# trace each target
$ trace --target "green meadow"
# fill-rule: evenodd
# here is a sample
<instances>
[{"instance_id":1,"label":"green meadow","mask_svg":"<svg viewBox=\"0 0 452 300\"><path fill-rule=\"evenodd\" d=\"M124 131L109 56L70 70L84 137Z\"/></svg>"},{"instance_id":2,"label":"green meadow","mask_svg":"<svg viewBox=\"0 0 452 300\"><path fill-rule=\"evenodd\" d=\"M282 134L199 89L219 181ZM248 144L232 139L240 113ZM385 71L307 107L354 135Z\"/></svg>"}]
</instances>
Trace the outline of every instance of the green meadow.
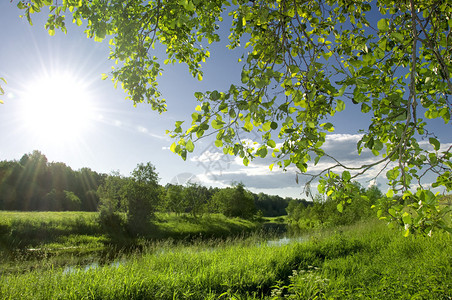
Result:
<instances>
[{"instance_id":1,"label":"green meadow","mask_svg":"<svg viewBox=\"0 0 452 300\"><path fill-rule=\"evenodd\" d=\"M155 237L118 243L121 238L104 235L96 224L96 213L56 213L25 213L1 212L2 269L0 280L0 299L7 299L452 299L452 240L448 233L436 232L431 236L411 235L405 238L399 230L389 229L382 221L372 220L348 226L312 231L301 236L283 239L260 230L259 223L216 215L209 215L196 219L183 215L179 216L164 214L157 216ZM109 248L115 251L114 255L99 256ZM12 240L13 232L16 239L26 239L20 242ZM33 232L41 239L33 238Z\"/></svg>"},{"instance_id":2,"label":"green meadow","mask_svg":"<svg viewBox=\"0 0 452 300\"><path fill-rule=\"evenodd\" d=\"M72 248L97 248L107 246L134 246L139 245L149 240L159 240L164 239L185 240L213 238L223 238L255 232L262 223L238 218L228 218L221 214L209 214L195 218L186 214L177 215L173 213L157 213L153 223L154 228L142 239L132 238L125 232L112 232L101 226L98 221L98 213L94 212L28 212L0 211L0 244L2 251L31 249L58 250ZM263 218L267 223L271 223L273 218ZM126 218L125 213L121 217Z\"/></svg>"}]
</instances>

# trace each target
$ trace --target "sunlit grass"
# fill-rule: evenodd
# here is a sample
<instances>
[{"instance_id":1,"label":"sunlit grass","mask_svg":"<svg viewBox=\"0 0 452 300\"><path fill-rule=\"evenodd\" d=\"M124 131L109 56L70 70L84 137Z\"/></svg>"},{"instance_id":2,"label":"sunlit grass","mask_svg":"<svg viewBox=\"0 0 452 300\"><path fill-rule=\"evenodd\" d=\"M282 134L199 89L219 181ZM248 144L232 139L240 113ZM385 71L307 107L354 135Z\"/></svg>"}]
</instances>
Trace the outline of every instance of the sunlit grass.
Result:
<instances>
[{"instance_id":1,"label":"sunlit grass","mask_svg":"<svg viewBox=\"0 0 452 300\"><path fill-rule=\"evenodd\" d=\"M76 246L97 247L104 243L108 244L109 242L117 244L119 242L136 243L125 236L106 236L106 232L102 228L97 221L98 213L94 212L20 212L0 211L0 245L4 248L63 248ZM210 214L195 218L187 214L177 215L173 214L157 213L156 218L153 222L154 227L145 238L150 239L158 239L171 238L175 239L225 237L254 231L259 227L258 223L237 218L227 218L220 214Z\"/></svg>"},{"instance_id":2,"label":"sunlit grass","mask_svg":"<svg viewBox=\"0 0 452 300\"><path fill-rule=\"evenodd\" d=\"M96 221L97 214L93 212L20 212L0 211L0 225L2 233L1 239L2 247L9 248L31 248L42 247L49 243L54 245L61 243L61 247L67 247L71 245L65 242L70 236L79 235L100 236L102 233Z\"/></svg>"},{"instance_id":3,"label":"sunlit grass","mask_svg":"<svg viewBox=\"0 0 452 300\"><path fill-rule=\"evenodd\" d=\"M228 218L221 214L207 214L196 218L190 215L184 214L181 215L158 213L154 222L157 226L161 236L177 238L186 238L189 236L197 237L201 236L210 237L226 237L230 235L239 234L243 232L250 232L257 229L259 224L254 222L238 218Z\"/></svg>"},{"instance_id":4,"label":"sunlit grass","mask_svg":"<svg viewBox=\"0 0 452 300\"><path fill-rule=\"evenodd\" d=\"M281 247L271 247L264 243L258 243L255 238L250 240L241 240L217 241L213 243L200 243L190 246L184 246L183 244L161 243L150 245L145 254L138 256L129 256L123 264L117 265L107 265L85 271L85 267L80 267L69 273L65 273L63 268L56 268L51 270L30 272L25 274L11 274L0 279L1 296L25 299L77 299L82 295L92 299L98 298L105 299L135 299L139 298L162 299L184 298L189 299L203 299L210 294L218 296L224 292L239 293L245 294L252 290L258 295L268 290L279 277L291 271L295 267L293 259L298 251L296 245L288 245Z\"/></svg>"},{"instance_id":5,"label":"sunlit grass","mask_svg":"<svg viewBox=\"0 0 452 300\"><path fill-rule=\"evenodd\" d=\"M452 241L450 234L439 232L432 237L414 236L404 238L402 233L388 228L380 222L373 221L333 230L319 232L301 241L277 246L265 242L265 236L256 235L248 238L239 238L199 240L190 245L183 242L165 241L148 243L140 253L125 254L118 259L118 263L108 263L95 268L83 266L73 268L68 272L66 267L39 269L22 274L18 273L6 274L0 278L0 298L23 299L232 299L276 299L280 298L301 299L405 299L450 299L452 295Z\"/></svg>"}]
</instances>

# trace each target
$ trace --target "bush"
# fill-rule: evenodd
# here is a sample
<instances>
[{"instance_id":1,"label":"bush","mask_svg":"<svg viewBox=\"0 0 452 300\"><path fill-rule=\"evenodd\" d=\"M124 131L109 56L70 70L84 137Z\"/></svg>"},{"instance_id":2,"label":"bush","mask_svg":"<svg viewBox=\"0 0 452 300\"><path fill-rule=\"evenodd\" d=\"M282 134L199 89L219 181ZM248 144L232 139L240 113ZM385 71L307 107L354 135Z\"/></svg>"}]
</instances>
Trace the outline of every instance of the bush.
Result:
<instances>
[{"instance_id":1,"label":"bush","mask_svg":"<svg viewBox=\"0 0 452 300\"><path fill-rule=\"evenodd\" d=\"M145 235L150 232L151 226L150 222L154 215L155 210L159 203L160 199L160 191L158 183L158 176L153 165L149 162L146 164L139 164L132 173L132 178L129 179L124 190L124 196L128 204L127 219L127 224L128 230L131 235Z\"/></svg>"},{"instance_id":2,"label":"bush","mask_svg":"<svg viewBox=\"0 0 452 300\"><path fill-rule=\"evenodd\" d=\"M121 213L117 212L115 209L113 201L109 201L108 199L102 199L99 208L98 222L101 227L106 233L111 234L119 234L124 232L124 228L125 222Z\"/></svg>"},{"instance_id":3,"label":"bush","mask_svg":"<svg viewBox=\"0 0 452 300\"><path fill-rule=\"evenodd\" d=\"M250 192L244 189L244 184L240 183L235 186L231 188L222 189L215 193L212 199L220 207L220 211L227 217L239 217L249 219L254 215L256 211L256 207L254 202L254 198Z\"/></svg>"}]
</instances>

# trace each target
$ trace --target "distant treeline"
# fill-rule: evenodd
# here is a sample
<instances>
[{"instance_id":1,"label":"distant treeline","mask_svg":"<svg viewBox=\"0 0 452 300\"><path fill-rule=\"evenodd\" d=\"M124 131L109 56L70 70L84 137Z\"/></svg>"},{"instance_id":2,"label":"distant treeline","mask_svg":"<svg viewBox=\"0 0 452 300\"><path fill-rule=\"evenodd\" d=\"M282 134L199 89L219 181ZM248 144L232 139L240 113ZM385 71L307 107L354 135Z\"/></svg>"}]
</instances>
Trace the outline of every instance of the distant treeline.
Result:
<instances>
[{"instance_id":1,"label":"distant treeline","mask_svg":"<svg viewBox=\"0 0 452 300\"><path fill-rule=\"evenodd\" d=\"M23 155L20 160L6 161L0 161L0 210L7 210L30 211L60 211L69 210L96 211L99 201L97 194L98 187L104 180L107 175L98 173L88 168L83 168L77 171L75 171L65 164L60 162L48 162L46 156L36 150L31 153Z\"/></svg>"},{"instance_id":2,"label":"distant treeline","mask_svg":"<svg viewBox=\"0 0 452 300\"><path fill-rule=\"evenodd\" d=\"M49 162L44 154L36 150L31 153L23 155L20 160L0 161L0 210L35 211L97 211L101 202L101 198L113 190L117 190L119 197L121 186L125 185L131 178L112 173L108 174L98 173L88 168L75 170L61 162ZM247 212L269 217L279 216L287 214L286 209L290 201L303 202L304 206L309 205L308 201L269 195L263 193L255 194L245 190L242 184L231 188L219 189L195 184L180 186L169 184L165 186L159 186L158 198L154 203L154 211L169 211L179 213L201 214L205 212L221 212L232 215L237 215L232 206L227 209L224 202L229 198L233 202L235 193L245 195L248 202ZM117 205L122 206L123 201L118 199ZM127 210L126 206L117 208ZM243 205L240 209L244 209Z\"/></svg>"}]
</instances>

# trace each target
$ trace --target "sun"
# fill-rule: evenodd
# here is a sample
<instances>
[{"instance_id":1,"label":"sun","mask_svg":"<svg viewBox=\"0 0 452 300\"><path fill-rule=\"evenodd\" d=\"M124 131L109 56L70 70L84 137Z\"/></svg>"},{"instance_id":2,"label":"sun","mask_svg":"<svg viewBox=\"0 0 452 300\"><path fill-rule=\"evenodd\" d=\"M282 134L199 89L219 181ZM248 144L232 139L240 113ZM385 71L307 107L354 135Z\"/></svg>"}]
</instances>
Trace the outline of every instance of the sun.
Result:
<instances>
[{"instance_id":1,"label":"sun","mask_svg":"<svg viewBox=\"0 0 452 300\"><path fill-rule=\"evenodd\" d=\"M27 130L32 134L34 138L46 143L61 143L74 142L82 136L89 126L92 120L93 112L88 85L79 78L69 72L55 72L37 77L25 87L22 110L23 124Z\"/></svg>"}]
</instances>

